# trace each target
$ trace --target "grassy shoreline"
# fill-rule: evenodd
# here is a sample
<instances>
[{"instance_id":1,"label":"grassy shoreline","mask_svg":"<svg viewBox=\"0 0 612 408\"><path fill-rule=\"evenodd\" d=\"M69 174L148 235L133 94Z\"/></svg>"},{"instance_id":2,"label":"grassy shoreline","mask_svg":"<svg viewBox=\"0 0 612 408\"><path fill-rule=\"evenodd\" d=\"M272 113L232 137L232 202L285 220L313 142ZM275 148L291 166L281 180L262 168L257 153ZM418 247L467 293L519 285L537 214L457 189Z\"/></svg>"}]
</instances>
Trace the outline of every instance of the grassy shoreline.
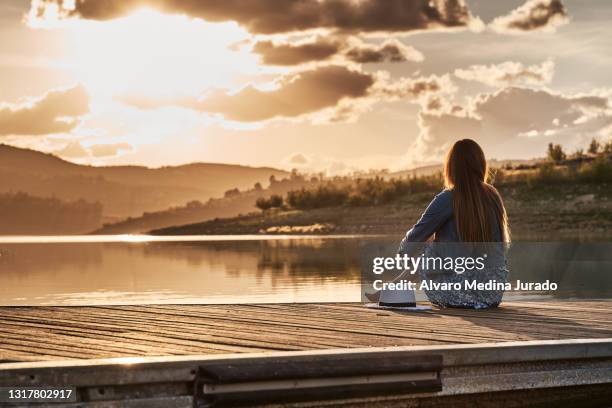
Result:
<instances>
[{"instance_id":1,"label":"grassy shoreline","mask_svg":"<svg viewBox=\"0 0 612 408\"><path fill-rule=\"evenodd\" d=\"M152 235L211 235L272 234L276 233L289 234L404 234L417 220L435 193L425 192L408 195L387 204L355 207L340 206L303 210L293 210L273 209L230 218L220 218L199 223L160 229L151 231ZM577 237L586 235L605 236L612 230L612 183L605 182L595 183L568 182L531 186L524 184L503 186L499 188L507 207L514 238L536 237L540 236Z\"/></svg>"}]
</instances>

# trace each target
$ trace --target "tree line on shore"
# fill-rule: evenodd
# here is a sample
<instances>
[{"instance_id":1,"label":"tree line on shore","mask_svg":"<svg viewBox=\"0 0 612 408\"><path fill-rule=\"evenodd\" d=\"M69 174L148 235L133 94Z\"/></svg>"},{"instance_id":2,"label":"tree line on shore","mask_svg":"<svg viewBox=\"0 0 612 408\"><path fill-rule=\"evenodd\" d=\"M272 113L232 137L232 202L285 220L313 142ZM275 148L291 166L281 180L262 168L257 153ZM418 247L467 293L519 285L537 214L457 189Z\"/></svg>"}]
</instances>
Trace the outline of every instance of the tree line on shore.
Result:
<instances>
[{"instance_id":1,"label":"tree line on shore","mask_svg":"<svg viewBox=\"0 0 612 408\"><path fill-rule=\"evenodd\" d=\"M560 144L549 143L547 153L547 157L548 161L556 163L561 163L569 159L571 160L582 159L589 157L597 157L601 155L612 155L612 140L602 143L595 138L593 138L590 143L587 149L587 154L585 154L584 150L579 148L572 154L568 155Z\"/></svg>"},{"instance_id":2,"label":"tree line on shore","mask_svg":"<svg viewBox=\"0 0 612 408\"><path fill-rule=\"evenodd\" d=\"M416 177L390 178L379 176L368 178L338 177L328 180L319 179L312 185L289 191L284 195L278 194L257 198L256 207L264 211L272 209L288 209L305 210L328 207L343 206L365 206L385 204L407 195L419 193L440 191L443 186L443 177L441 172L433 175ZM510 165L501 168L491 169L491 182L498 187L520 184L531 186L561 182L603 183L612 182L612 141L602 144L594 138L589 145L585 154L583 150L579 150L568 156L562 147L551 143L548 147L546 159L530 166L521 165L514 167Z\"/></svg>"},{"instance_id":3,"label":"tree line on shore","mask_svg":"<svg viewBox=\"0 0 612 408\"><path fill-rule=\"evenodd\" d=\"M53 197L37 197L21 192L0 194L0 229L3 234L23 233L42 234L60 234L81 233L98 228L101 224L102 218L102 205L98 202L88 202L84 200L63 201Z\"/></svg>"}]
</instances>

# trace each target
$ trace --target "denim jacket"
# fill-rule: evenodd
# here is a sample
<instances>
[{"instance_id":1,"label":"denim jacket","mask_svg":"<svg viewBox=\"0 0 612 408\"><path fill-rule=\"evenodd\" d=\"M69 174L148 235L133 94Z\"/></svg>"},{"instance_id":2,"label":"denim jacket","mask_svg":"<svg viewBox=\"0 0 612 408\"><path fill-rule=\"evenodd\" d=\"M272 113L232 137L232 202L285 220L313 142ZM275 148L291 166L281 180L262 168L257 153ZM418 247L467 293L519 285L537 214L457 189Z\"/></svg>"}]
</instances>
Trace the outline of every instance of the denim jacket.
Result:
<instances>
[{"instance_id":1,"label":"denim jacket","mask_svg":"<svg viewBox=\"0 0 612 408\"><path fill-rule=\"evenodd\" d=\"M461 243L455 223L453 207L453 192L445 189L434 198L418 221L407 233L400 245L399 252L414 257L424 251L426 257L450 257L455 259L466 256L479 256L486 254L485 268L479 271L472 270L461 274L456 271L419 270L420 280L434 280L438 282L455 283L461 283L466 280L506 282L508 277L508 272L505 255L505 246L503 242L501 229L497 222L493 226L495 243ZM477 290L467 289L447 291L432 289L425 289L425 294L431 302L441 307L484 308L496 307L502 300L504 290ZM422 243L433 237L433 244L426 245Z\"/></svg>"},{"instance_id":2,"label":"denim jacket","mask_svg":"<svg viewBox=\"0 0 612 408\"><path fill-rule=\"evenodd\" d=\"M454 216L453 203L453 190L444 190L434 197L418 221L406 234L400 244L399 253L415 256L417 252L421 252L423 247L423 243L428 241L433 237L433 243L457 243L461 242L457 229ZM505 264L505 257L503 254L503 249L504 245L497 245L497 251L493 258L489 260L489 265L500 265ZM502 231L494 216L495 224L493 226L493 237L495 242L502 243ZM439 248L444 248L446 245L438 245ZM454 245L448 245L447 248L452 248Z\"/></svg>"}]
</instances>

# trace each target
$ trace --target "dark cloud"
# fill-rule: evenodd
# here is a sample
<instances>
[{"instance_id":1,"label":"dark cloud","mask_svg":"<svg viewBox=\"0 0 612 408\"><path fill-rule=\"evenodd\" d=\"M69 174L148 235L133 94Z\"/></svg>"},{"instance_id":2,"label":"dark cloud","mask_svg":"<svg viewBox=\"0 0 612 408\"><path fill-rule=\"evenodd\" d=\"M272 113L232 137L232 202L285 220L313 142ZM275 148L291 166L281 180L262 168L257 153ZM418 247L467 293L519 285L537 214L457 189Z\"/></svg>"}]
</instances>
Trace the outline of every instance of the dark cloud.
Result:
<instances>
[{"instance_id":1,"label":"dark cloud","mask_svg":"<svg viewBox=\"0 0 612 408\"><path fill-rule=\"evenodd\" d=\"M502 32L525 32L537 30L548 31L553 31L558 27L567 23L569 20L567 12L561 0L528 0L525 4L512 11L507 15L496 18L490 25L494 30Z\"/></svg>"},{"instance_id":2,"label":"dark cloud","mask_svg":"<svg viewBox=\"0 0 612 408\"><path fill-rule=\"evenodd\" d=\"M482 94L475 98L470 105L462 109L450 109L446 112L438 113L421 113L419 117L420 135L415 143L411 148L410 155L421 158L425 161L439 161L451 143L460 138L470 137L480 142L496 158L525 158L538 151L543 152L549 142L562 143L568 146L577 145L599 133L612 122L608 98L596 95L569 96L548 91L514 87L509 87L493 93Z\"/></svg>"},{"instance_id":3,"label":"dark cloud","mask_svg":"<svg viewBox=\"0 0 612 408\"><path fill-rule=\"evenodd\" d=\"M142 109L156 109L173 106L209 113L221 114L225 119L242 122L257 122L279 117L291 118L313 113L318 113L311 118L315 123L339 121L353 121L362 113L369 110L375 103L405 100L425 104L433 97L443 97L456 91L449 75L438 76L403 78L393 80L383 72L369 73L343 65L323 65L284 75L275 82L273 89L257 88L250 85L233 94L227 90L216 90L206 94L201 98L185 97L150 98L144 95L123 95L114 97L119 102Z\"/></svg>"},{"instance_id":4,"label":"dark cloud","mask_svg":"<svg viewBox=\"0 0 612 408\"><path fill-rule=\"evenodd\" d=\"M78 124L78 117L85 114L89 111L89 97L84 87L79 85L72 88L55 90L50 91L41 97L17 104L0 104L0 135L42 135L69 132Z\"/></svg>"},{"instance_id":5,"label":"dark cloud","mask_svg":"<svg viewBox=\"0 0 612 408\"><path fill-rule=\"evenodd\" d=\"M253 48L254 52L261 55L263 63L269 65L296 65L309 62L318 62L327 60L334 57L360 63L372 63L418 61L423 61L423 55L417 50L394 39L388 40L380 44L367 44L355 38L346 39L342 37L329 39L320 36L311 41L296 43L265 41L256 42Z\"/></svg>"},{"instance_id":6,"label":"dark cloud","mask_svg":"<svg viewBox=\"0 0 612 408\"><path fill-rule=\"evenodd\" d=\"M344 52L345 57L351 61L359 63L371 63L394 62L417 61L423 61L423 56L420 52L413 48L405 45L394 39L386 41L379 45L362 43L358 43L351 46Z\"/></svg>"},{"instance_id":7,"label":"dark cloud","mask_svg":"<svg viewBox=\"0 0 612 408\"><path fill-rule=\"evenodd\" d=\"M429 97L435 94L449 94L454 92L455 88L448 75L440 76L433 75L429 77L404 78L388 83L381 84L377 89L377 94L388 100L407 99L418 99L424 97Z\"/></svg>"},{"instance_id":8,"label":"dark cloud","mask_svg":"<svg viewBox=\"0 0 612 408\"><path fill-rule=\"evenodd\" d=\"M468 26L473 20L463 0L273 0L74 0L75 7L71 8L62 0L32 0L32 15L42 17L48 6L58 7L65 17L77 16L84 19L106 20L125 16L138 7L147 6L168 13L184 14L214 22L235 21L253 33L271 34L321 28L360 32L404 32L416 30Z\"/></svg>"},{"instance_id":9,"label":"dark cloud","mask_svg":"<svg viewBox=\"0 0 612 408\"><path fill-rule=\"evenodd\" d=\"M337 65L332 65L304 71L297 74L288 75L280 80L278 89L266 91L249 86L234 94L229 94L223 91L218 91L211 94L205 99L198 102L196 108L203 111L222 114L226 119L247 122L261 121L277 117L294 117L335 106L339 101L345 98L357 98L366 96L370 87L376 82L373 75L361 72Z\"/></svg>"},{"instance_id":10,"label":"dark cloud","mask_svg":"<svg viewBox=\"0 0 612 408\"><path fill-rule=\"evenodd\" d=\"M337 41L331 41L319 38L312 42L294 44L288 43L277 43L270 41L260 41L256 43L253 48L254 52L262 56L262 63L269 65L296 65L308 62L317 61L324 61L339 53L342 45Z\"/></svg>"},{"instance_id":11,"label":"dark cloud","mask_svg":"<svg viewBox=\"0 0 612 408\"><path fill-rule=\"evenodd\" d=\"M510 87L495 93L482 95L475 99L473 112L490 126L494 126L497 131L503 130L503 133L512 135L534 131L545 131L553 128L553 122L557 123L556 127L571 126L579 119L586 120L588 116L592 116L606 109L608 105L607 98L596 96L568 96L544 90L534 90L526 88Z\"/></svg>"},{"instance_id":12,"label":"dark cloud","mask_svg":"<svg viewBox=\"0 0 612 408\"><path fill-rule=\"evenodd\" d=\"M370 89L367 96L360 98L344 100L337 105L324 120L330 122L353 122L363 113L369 111L376 103L383 102L392 102L402 100L414 103L418 103L422 106L428 105L430 100L437 98L441 101L447 99L446 97L454 93L456 89L453 84L448 75L438 76L434 75L427 77L401 78L396 80L392 80L385 75L377 75L376 82Z\"/></svg>"}]
</instances>

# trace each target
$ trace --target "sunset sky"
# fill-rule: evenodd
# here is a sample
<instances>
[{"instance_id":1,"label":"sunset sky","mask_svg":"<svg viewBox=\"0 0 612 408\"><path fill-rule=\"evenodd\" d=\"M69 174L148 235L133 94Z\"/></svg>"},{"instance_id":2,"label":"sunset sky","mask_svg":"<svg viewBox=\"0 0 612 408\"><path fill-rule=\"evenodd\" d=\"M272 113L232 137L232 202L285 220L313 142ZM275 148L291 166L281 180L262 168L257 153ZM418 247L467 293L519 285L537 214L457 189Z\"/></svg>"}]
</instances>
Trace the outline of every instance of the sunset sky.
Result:
<instances>
[{"instance_id":1,"label":"sunset sky","mask_svg":"<svg viewBox=\"0 0 612 408\"><path fill-rule=\"evenodd\" d=\"M548 142L561 143L570 150L585 146L593 136L604 142L612 137L612 2L606 0L388 0L5 0L0 3L0 142L54 153L73 162L96 164L138 164L156 166L194 162L220 162L341 173L357 169L381 168L404 169L438 162L451 141L468 136L480 142L491 159L542 157Z\"/></svg>"}]
</instances>

